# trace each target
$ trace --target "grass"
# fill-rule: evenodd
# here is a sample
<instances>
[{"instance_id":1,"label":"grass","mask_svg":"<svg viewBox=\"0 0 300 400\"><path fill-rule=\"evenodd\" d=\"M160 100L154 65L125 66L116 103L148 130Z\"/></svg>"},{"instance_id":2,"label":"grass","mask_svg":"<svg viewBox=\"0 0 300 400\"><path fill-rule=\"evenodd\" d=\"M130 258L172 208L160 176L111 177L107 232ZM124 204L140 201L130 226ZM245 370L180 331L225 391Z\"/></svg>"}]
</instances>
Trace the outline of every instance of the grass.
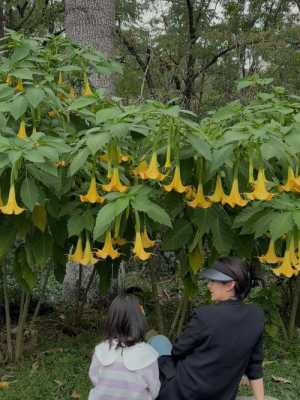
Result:
<instances>
[{"instance_id":1,"label":"grass","mask_svg":"<svg viewBox=\"0 0 300 400\"><path fill-rule=\"evenodd\" d=\"M10 384L8 389L0 391L0 400L72 400L76 399L87 400L90 388L88 377L88 370L94 346L100 341L96 326L92 329L82 329L77 336L69 336L63 332L60 326L54 323L49 325L48 319L47 324L40 330L37 347L33 350L27 351L27 355L20 366L12 366L0 371L0 379L7 380ZM275 357L272 349L267 350L265 360L265 373L266 393L280 400L300 400L300 342L292 344L290 351L282 352ZM287 379L292 383L286 383L274 382L272 376ZM242 386L241 394L250 394L247 388Z\"/></svg>"}]
</instances>

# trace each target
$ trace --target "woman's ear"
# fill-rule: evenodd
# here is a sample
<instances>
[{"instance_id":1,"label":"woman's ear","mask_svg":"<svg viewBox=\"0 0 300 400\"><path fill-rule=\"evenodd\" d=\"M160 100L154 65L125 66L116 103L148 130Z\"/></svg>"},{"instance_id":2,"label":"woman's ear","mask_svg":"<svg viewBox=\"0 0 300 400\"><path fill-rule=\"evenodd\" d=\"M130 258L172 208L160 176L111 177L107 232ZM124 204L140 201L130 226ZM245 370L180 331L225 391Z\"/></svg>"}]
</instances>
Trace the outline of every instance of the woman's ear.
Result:
<instances>
[{"instance_id":1,"label":"woman's ear","mask_svg":"<svg viewBox=\"0 0 300 400\"><path fill-rule=\"evenodd\" d=\"M227 282L226 285L226 291L233 291L235 288L236 282L234 281L229 281L231 282Z\"/></svg>"}]
</instances>

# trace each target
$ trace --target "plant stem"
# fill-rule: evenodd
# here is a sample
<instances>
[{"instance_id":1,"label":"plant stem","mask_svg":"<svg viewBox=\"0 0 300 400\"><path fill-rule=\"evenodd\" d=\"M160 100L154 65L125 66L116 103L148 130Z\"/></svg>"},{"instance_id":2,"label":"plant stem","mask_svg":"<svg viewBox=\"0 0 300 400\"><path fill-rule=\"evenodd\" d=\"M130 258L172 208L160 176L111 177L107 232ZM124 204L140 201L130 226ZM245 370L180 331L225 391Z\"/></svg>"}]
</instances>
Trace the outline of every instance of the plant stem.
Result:
<instances>
[{"instance_id":1,"label":"plant stem","mask_svg":"<svg viewBox=\"0 0 300 400\"><path fill-rule=\"evenodd\" d=\"M13 361L13 350L12 341L11 322L10 307L9 303L9 299L7 291L7 272L5 262L2 266L3 282L3 290L4 296L5 310L6 330L7 350L8 357L9 361Z\"/></svg>"},{"instance_id":2,"label":"plant stem","mask_svg":"<svg viewBox=\"0 0 300 400\"><path fill-rule=\"evenodd\" d=\"M95 265L91 274L87 285L84 291L82 300L79 305L78 310L78 318L80 319L82 315L84 306L86 304L87 298L88 293L93 282L95 277L96 272L96 268Z\"/></svg>"},{"instance_id":3,"label":"plant stem","mask_svg":"<svg viewBox=\"0 0 300 400\"><path fill-rule=\"evenodd\" d=\"M155 262L154 258L152 257L149 264L150 264L150 276L151 282L152 292L154 303L155 315L156 313L157 326L160 334L164 334L164 323L161 308L159 299L158 284L158 278L156 273L156 269Z\"/></svg>"},{"instance_id":4,"label":"plant stem","mask_svg":"<svg viewBox=\"0 0 300 400\"><path fill-rule=\"evenodd\" d=\"M178 324L177 333L177 337L181 334L183 327L187 312L188 308L189 301L186 295L184 295L183 300L182 310L181 313L181 317Z\"/></svg>"},{"instance_id":5,"label":"plant stem","mask_svg":"<svg viewBox=\"0 0 300 400\"><path fill-rule=\"evenodd\" d=\"M288 333L290 338L294 337L295 331L296 321L296 317L299 305L300 295L300 276L297 276L294 283L292 300L292 304L289 322Z\"/></svg>"},{"instance_id":6,"label":"plant stem","mask_svg":"<svg viewBox=\"0 0 300 400\"><path fill-rule=\"evenodd\" d=\"M181 311L184 303L184 299L183 295L179 301L178 300L178 304L177 308L176 313L172 322L168 337L171 339L173 336L180 317Z\"/></svg>"},{"instance_id":7,"label":"plant stem","mask_svg":"<svg viewBox=\"0 0 300 400\"><path fill-rule=\"evenodd\" d=\"M26 294L24 303L23 304L22 310L20 310L19 319L17 329L16 343L15 356L15 360L17 363L20 359L23 353L24 337L24 329L28 313L28 311L30 300L30 294Z\"/></svg>"},{"instance_id":8,"label":"plant stem","mask_svg":"<svg viewBox=\"0 0 300 400\"><path fill-rule=\"evenodd\" d=\"M38 302L35 308L33 316L31 322L31 326L34 324L37 317L38 316L41 305L44 298L45 293L48 281L50 274L51 268L51 264L49 263L47 267L42 286L40 292L40 294Z\"/></svg>"}]
</instances>

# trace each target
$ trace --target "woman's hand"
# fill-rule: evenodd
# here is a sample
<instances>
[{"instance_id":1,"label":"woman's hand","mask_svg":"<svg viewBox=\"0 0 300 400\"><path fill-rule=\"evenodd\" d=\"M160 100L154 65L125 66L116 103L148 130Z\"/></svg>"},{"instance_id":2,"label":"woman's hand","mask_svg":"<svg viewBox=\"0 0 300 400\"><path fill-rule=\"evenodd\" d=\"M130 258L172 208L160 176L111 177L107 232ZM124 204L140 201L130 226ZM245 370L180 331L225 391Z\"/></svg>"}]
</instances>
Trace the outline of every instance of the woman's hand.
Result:
<instances>
[{"instance_id":1,"label":"woman's hand","mask_svg":"<svg viewBox=\"0 0 300 400\"><path fill-rule=\"evenodd\" d=\"M253 380L249 380L255 399L256 400L264 400L264 386L263 379L261 378L259 379Z\"/></svg>"}]
</instances>

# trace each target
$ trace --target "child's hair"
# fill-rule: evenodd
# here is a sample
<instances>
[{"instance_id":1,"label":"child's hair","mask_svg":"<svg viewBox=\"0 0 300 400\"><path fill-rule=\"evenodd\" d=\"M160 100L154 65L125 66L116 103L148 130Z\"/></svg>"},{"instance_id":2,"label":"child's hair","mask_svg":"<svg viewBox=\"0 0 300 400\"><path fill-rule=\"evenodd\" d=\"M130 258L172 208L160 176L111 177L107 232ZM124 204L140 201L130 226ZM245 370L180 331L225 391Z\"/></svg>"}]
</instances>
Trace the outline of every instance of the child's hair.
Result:
<instances>
[{"instance_id":1,"label":"child's hair","mask_svg":"<svg viewBox=\"0 0 300 400\"><path fill-rule=\"evenodd\" d=\"M134 345L144 340L146 329L146 322L138 298L132 295L118 295L113 301L109 308L106 326L106 338L112 346L113 341L117 341L117 347L125 347Z\"/></svg>"}]
</instances>

